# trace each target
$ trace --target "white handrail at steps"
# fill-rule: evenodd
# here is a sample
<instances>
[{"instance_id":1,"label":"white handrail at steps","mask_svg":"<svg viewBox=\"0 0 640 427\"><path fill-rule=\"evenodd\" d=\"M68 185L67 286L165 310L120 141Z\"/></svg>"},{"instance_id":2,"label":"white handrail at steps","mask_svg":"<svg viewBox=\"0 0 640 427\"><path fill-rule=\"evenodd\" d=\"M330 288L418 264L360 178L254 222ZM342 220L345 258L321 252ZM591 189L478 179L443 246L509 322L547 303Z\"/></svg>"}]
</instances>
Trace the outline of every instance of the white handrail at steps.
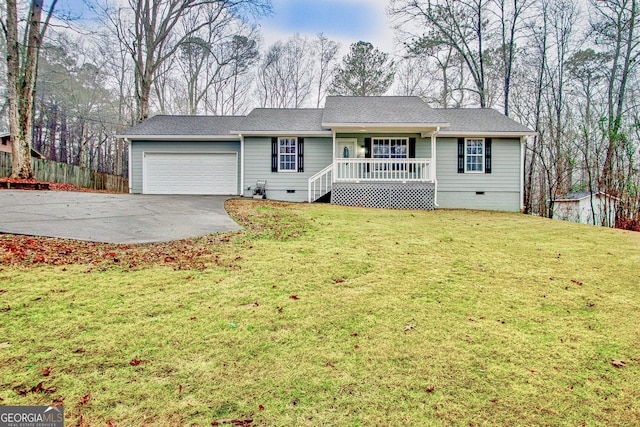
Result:
<instances>
[{"instance_id":1,"label":"white handrail at steps","mask_svg":"<svg viewBox=\"0 0 640 427\"><path fill-rule=\"evenodd\" d=\"M332 163L308 179L308 202L310 203L314 202L331 191L333 182L333 176L334 164Z\"/></svg>"}]
</instances>

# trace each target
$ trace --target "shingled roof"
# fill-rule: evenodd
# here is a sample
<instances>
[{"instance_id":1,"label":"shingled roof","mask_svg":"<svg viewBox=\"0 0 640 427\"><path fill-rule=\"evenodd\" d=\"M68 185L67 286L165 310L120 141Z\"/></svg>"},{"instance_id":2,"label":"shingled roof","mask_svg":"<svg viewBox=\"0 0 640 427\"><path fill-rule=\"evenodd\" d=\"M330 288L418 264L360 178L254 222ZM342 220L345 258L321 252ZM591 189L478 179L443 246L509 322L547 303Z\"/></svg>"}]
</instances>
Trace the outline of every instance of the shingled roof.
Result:
<instances>
[{"instance_id":1,"label":"shingled roof","mask_svg":"<svg viewBox=\"0 0 640 427\"><path fill-rule=\"evenodd\" d=\"M495 110L488 108L433 109L417 97L395 96L361 97L339 96L329 96L324 109L256 108L246 116L210 116L158 115L122 132L118 137L142 139L177 140L239 140L241 135L331 135L333 130L359 126L382 131L405 128L409 132L421 131L426 128L440 127L440 134L453 136L476 135L498 136L503 135L515 136L536 134L532 130Z\"/></svg>"},{"instance_id":2,"label":"shingled roof","mask_svg":"<svg viewBox=\"0 0 640 427\"><path fill-rule=\"evenodd\" d=\"M493 134L508 133L517 133L526 135L535 133L532 130L514 120L491 108L457 108L453 109L441 109L440 111L450 124L450 126L442 129L442 133L450 134L459 133L489 133Z\"/></svg>"},{"instance_id":3,"label":"shingled roof","mask_svg":"<svg viewBox=\"0 0 640 427\"><path fill-rule=\"evenodd\" d=\"M314 133L331 134L330 130L322 127L322 121L323 109L291 109L269 108L256 108L248 114L244 120L237 126L232 129L235 132L246 134L255 134L263 132L272 133Z\"/></svg>"},{"instance_id":4,"label":"shingled roof","mask_svg":"<svg viewBox=\"0 0 640 427\"><path fill-rule=\"evenodd\" d=\"M187 139L216 137L215 139L223 138L232 140L239 139L239 135L233 135L229 132L244 120L245 116L196 116L174 115L157 115L137 125L122 132L118 137L140 139L146 137L151 137L154 139Z\"/></svg>"},{"instance_id":5,"label":"shingled roof","mask_svg":"<svg viewBox=\"0 0 640 427\"><path fill-rule=\"evenodd\" d=\"M418 125L423 126L446 125L447 121L442 115L440 110L429 107L421 98L413 96L368 96L364 97L342 96L329 96L326 100L322 123L324 127L345 126L356 124L391 124Z\"/></svg>"}]
</instances>

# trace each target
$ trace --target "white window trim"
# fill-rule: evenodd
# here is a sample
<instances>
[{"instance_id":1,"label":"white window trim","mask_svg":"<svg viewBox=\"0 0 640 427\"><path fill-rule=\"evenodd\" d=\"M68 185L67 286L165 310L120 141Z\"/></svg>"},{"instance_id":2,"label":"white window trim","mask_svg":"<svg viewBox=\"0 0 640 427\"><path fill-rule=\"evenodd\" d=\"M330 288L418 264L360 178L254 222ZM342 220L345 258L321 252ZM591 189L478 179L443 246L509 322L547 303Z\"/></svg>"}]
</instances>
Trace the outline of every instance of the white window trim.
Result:
<instances>
[{"instance_id":1,"label":"white window trim","mask_svg":"<svg viewBox=\"0 0 640 427\"><path fill-rule=\"evenodd\" d=\"M409 137L401 137L385 136L383 137L371 137L371 158L388 159L394 159L389 151L389 157L375 157L374 151L375 141L378 140L399 140L404 141L407 149L405 157L395 157L396 158L403 158L407 159L410 158L410 154Z\"/></svg>"},{"instance_id":2,"label":"white window trim","mask_svg":"<svg viewBox=\"0 0 640 427\"><path fill-rule=\"evenodd\" d=\"M486 143L485 138L465 138L464 145L464 173L475 174L485 174L485 163L486 147ZM467 153L467 143L471 141L480 141L482 144L482 151L481 170L468 170Z\"/></svg>"},{"instance_id":3,"label":"white window trim","mask_svg":"<svg viewBox=\"0 0 640 427\"><path fill-rule=\"evenodd\" d=\"M288 136L286 137L278 137L278 159L277 157L278 165L278 172L285 173L297 173L298 169L298 137ZM281 140L293 140L294 142L295 153L294 154L294 169L281 169L281 155L288 155L292 153L281 153L280 149L281 149Z\"/></svg>"}]
</instances>

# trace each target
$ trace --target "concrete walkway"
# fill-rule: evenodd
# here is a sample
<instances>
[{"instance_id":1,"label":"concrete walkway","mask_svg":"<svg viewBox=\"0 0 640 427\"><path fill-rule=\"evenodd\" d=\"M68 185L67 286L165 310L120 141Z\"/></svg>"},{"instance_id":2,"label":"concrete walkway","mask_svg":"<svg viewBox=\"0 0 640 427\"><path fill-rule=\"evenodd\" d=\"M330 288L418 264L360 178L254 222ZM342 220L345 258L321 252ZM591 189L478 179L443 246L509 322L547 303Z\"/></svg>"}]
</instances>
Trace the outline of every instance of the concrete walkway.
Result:
<instances>
[{"instance_id":1,"label":"concrete walkway","mask_svg":"<svg viewBox=\"0 0 640 427\"><path fill-rule=\"evenodd\" d=\"M170 241L222 232L234 231L242 228L228 216L224 208L224 203L229 197L220 196L154 195L113 194L93 193L45 191L0 190L0 233L67 238L71 239L126 244Z\"/></svg>"}]
</instances>

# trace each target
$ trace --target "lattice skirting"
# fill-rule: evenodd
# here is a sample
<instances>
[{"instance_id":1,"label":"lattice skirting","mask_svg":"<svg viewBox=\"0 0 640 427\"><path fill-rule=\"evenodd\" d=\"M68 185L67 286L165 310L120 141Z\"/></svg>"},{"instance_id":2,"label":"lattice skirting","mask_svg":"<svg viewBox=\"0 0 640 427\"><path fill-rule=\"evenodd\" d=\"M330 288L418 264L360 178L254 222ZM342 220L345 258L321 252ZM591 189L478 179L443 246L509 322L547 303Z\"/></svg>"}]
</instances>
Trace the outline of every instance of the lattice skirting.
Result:
<instances>
[{"instance_id":1,"label":"lattice skirting","mask_svg":"<svg viewBox=\"0 0 640 427\"><path fill-rule=\"evenodd\" d=\"M435 208L434 203L435 185L432 183L334 183L331 193L331 203L349 206L355 206L381 208L410 209L417 209L432 210Z\"/></svg>"}]
</instances>

